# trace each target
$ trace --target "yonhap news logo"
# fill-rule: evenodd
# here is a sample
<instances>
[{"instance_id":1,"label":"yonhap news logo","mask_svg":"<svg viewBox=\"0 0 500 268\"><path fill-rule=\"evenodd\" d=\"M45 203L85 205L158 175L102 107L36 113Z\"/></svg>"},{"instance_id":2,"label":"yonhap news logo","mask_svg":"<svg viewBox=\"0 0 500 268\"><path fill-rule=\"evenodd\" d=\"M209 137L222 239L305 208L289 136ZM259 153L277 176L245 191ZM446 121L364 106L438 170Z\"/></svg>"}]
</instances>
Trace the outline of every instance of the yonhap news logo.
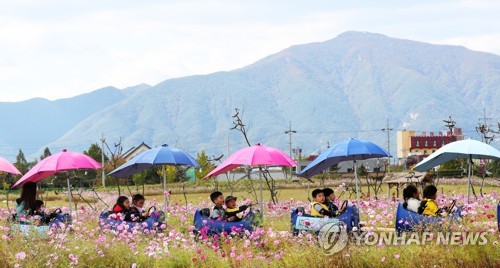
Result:
<instances>
[{"instance_id":1,"label":"yonhap news logo","mask_svg":"<svg viewBox=\"0 0 500 268\"><path fill-rule=\"evenodd\" d=\"M331 255L341 251L350 243L359 246L410 246L414 245L419 246L433 245L440 246L483 246L489 243L485 232L403 232L398 235L395 231L373 232L375 231L361 232L354 231L348 234L347 230L344 225L337 223L328 223L321 227L318 236L319 245L325 255Z\"/></svg>"},{"instance_id":2,"label":"yonhap news logo","mask_svg":"<svg viewBox=\"0 0 500 268\"><path fill-rule=\"evenodd\" d=\"M341 222L333 223L328 223L321 227L318 235L318 239L319 245L325 255L331 255L341 251L346 247L349 239L346 226Z\"/></svg>"}]
</instances>

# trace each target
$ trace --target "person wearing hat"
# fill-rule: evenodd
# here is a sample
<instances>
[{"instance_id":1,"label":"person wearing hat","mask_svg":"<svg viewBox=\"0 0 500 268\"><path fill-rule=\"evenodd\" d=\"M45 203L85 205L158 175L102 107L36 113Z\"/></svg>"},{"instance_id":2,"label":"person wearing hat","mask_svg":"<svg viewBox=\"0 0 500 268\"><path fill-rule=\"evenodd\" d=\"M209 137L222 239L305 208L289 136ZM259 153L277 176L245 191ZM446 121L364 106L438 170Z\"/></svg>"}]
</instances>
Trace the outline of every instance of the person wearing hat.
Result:
<instances>
[{"instance_id":1,"label":"person wearing hat","mask_svg":"<svg viewBox=\"0 0 500 268\"><path fill-rule=\"evenodd\" d=\"M225 215L228 221L240 221L241 219L237 214L246 210L248 207L247 205L243 205L238 207L236 207L236 203L237 197L231 196L227 196L225 199L226 211L226 215Z\"/></svg>"}]
</instances>

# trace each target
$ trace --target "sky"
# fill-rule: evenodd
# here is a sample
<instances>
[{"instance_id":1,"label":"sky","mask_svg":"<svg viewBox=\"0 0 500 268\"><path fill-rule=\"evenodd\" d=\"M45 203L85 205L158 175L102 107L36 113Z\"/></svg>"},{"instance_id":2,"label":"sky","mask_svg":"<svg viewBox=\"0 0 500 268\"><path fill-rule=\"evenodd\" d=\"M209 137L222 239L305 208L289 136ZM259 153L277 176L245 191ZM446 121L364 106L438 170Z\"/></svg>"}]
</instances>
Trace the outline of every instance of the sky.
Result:
<instances>
[{"instance_id":1,"label":"sky","mask_svg":"<svg viewBox=\"0 0 500 268\"><path fill-rule=\"evenodd\" d=\"M91 0L83 1L51 0L0 0L0 101L18 101L39 97L53 100L77 95L108 86L124 88L143 83L154 85L170 78L231 70L243 67L293 45L329 40L346 31L364 31L383 34L388 36L437 44L461 45L474 50L489 52L500 55L500 1L477 0L471 1L333 1L329 0L307 1L284 0L266 1L225 1L187 0L179 1Z\"/></svg>"}]
</instances>

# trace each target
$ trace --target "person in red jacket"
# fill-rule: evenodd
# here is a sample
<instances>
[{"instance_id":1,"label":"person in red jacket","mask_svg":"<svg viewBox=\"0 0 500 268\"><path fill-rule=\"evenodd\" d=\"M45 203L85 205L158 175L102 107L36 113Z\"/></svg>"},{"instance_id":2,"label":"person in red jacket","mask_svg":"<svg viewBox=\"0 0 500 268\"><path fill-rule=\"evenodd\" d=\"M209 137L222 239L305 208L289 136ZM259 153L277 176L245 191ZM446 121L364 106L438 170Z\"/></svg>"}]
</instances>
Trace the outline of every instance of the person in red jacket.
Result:
<instances>
[{"instance_id":1,"label":"person in red jacket","mask_svg":"<svg viewBox=\"0 0 500 268\"><path fill-rule=\"evenodd\" d=\"M116 204L113 207L112 212L115 213L121 213L126 214L129 212L130 208L130 200L125 196L120 196L117 200Z\"/></svg>"}]
</instances>

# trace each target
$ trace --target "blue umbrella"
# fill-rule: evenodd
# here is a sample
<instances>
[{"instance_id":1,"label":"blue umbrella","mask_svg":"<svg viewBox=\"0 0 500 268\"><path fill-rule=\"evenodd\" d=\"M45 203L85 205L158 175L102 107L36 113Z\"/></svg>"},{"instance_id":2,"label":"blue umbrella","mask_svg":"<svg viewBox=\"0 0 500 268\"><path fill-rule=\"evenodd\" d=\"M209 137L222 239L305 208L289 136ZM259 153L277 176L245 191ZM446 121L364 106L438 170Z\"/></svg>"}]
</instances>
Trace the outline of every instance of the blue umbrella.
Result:
<instances>
[{"instance_id":1,"label":"blue umbrella","mask_svg":"<svg viewBox=\"0 0 500 268\"><path fill-rule=\"evenodd\" d=\"M390 154L378 145L370 141L363 140L359 140L354 138L339 143L329 148L321 154L304 169L298 176L309 178L336 164L346 161L354 161L354 170L356 186L356 195L358 206L359 208L359 193L357 171L357 160L362 160L374 158L390 157Z\"/></svg>"},{"instance_id":2,"label":"blue umbrella","mask_svg":"<svg viewBox=\"0 0 500 268\"><path fill-rule=\"evenodd\" d=\"M136 156L108 174L110 176L118 178L125 178L149 168L155 165L177 165L200 166L198 162L191 156L187 153L179 149L169 147L165 144L160 147L154 148L140 153ZM166 172L164 168L163 173L163 188L165 194L166 191ZM164 204L166 210L167 202L166 195L164 195Z\"/></svg>"}]
</instances>

